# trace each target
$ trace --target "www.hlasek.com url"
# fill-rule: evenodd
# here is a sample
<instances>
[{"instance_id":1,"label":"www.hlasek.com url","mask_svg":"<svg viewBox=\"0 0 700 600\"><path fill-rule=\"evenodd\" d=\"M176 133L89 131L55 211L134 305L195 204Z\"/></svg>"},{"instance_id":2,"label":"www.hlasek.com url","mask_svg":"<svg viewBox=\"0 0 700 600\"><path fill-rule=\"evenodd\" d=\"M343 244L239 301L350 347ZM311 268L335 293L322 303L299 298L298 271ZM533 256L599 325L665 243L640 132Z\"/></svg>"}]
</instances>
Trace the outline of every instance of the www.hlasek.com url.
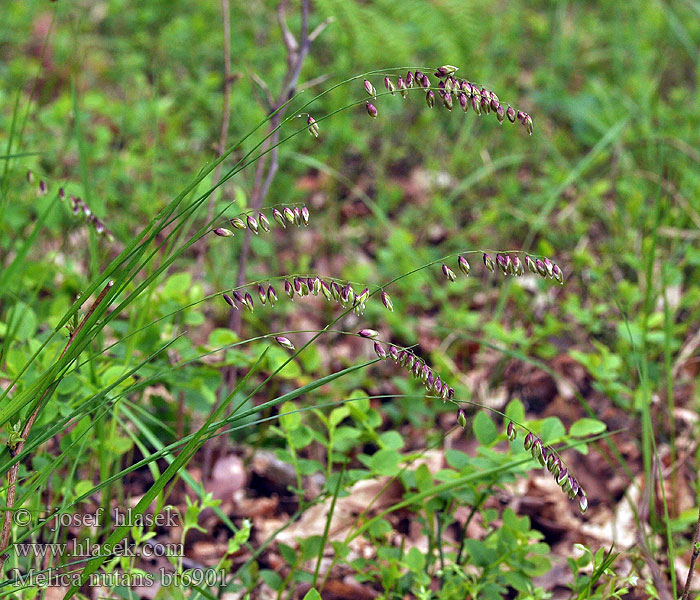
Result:
<instances>
[{"instance_id":1,"label":"www.hlasek.com url","mask_svg":"<svg viewBox=\"0 0 700 600\"><path fill-rule=\"evenodd\" d=\"M71 543L18 543L14 545L17 556L22 557L93 557L100 556L153 558L158 557L184 557L184 547L182 543L172 544L148 544L139 546L124 540L116 544L96 543L85 541L79 542L75 540Z\"/></svg>"}]
</instances>

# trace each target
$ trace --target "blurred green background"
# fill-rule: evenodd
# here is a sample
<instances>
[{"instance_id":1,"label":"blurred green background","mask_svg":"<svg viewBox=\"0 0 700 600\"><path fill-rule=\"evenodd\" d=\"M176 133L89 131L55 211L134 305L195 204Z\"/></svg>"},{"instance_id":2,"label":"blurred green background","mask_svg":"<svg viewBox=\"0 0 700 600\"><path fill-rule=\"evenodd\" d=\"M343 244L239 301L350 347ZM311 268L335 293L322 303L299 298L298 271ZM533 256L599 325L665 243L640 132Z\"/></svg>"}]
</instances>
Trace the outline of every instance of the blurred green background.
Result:
<instances>
[{"instance_id":1,"label":"blurred green background","mask_svg":"<svg viewBox=\"0 0 700 600\"><path fill-rule=\"evenodd\" d=\"M394 314L370 305L365 320L398 344L420 343L434 364L456 379L459 397L481 399L465 375L486 362L488 385L503 386L508 355L489 363L488 344L546 362L565 355L586 368L592 390L630 418L632 438L649 455L649 431L637 439L639 415L649 415L653 397L656 443L673 445L672 398L695 412L698 407L697 389L682 387L698 370L673 371L681 350L700 324L700 3L690 0L567 1L315 0L309 25L334 19L313 45L299 77L305 100L340 81L377 68L459 66L461 76L484 85L534 118L534 135L492 117L428 107L421 94L378 98L378 119L369 119L362 104L322 121L318 140L304 133L283 144L267 204L306 202L313 224L305 233L255 237L247 280L285 273L308 272L377 284L450 253L471 249L521 249L553 258L565 272L564 288L537 280L526 284L490 275L477 265L472 276L447 286L438 268L424 271L393 286ZM59 186L83 198L115 234L114 245L90 232L68 210L56 209L29 257L33 260L11 290L16 300L33 306L14 347L5 356L5 374L11 376L91 277L216 154L223 103L223 36L219 1L4 1L0 9L0 148L36 154L7 161L0 245L6 259L48 204L50 196L37 198L25 178L27 168L46 181L53 195ZM234 145L267 114L254 73L276 93L287 67L273 1L231 2L232 87L229 143ZM112 326L114 337L235 282L240 239L213 241L199 269L197 251L187 255L162 289ZM182 356L227 342L225 305L212 302L184 312L126 347L114 349L110 360L128 362L136 344L144 354L185 326L194 333L173 346ZM199 365L168 375L169 390L184 394L192 412L212 405L221 378L217 369ZM311 109L316 119L366 96L359 79L321 98ZM254 167L225 184L217 209L236 199L230 215L246 208L253 187ZM385 407L394 423L432 424L435 408L404 400ZM285 327L291 308L282 303L277 313L247 315L245 337ZM286 376L301 379L326 373L330 363L318 352ZM291 324L321 327L333 313L299 308ZM420 387L396 375L392 385L405 393ZM299 30L298 6L288 8L289 28ZM353 384L370 386L369 375L353 374ZM235 149L235 158L251 147L250 139ZM243 363L250 357L236 352L228 360ZM337 361L348 365L357 359L349 352ZM370 78L383 91L381 73ZM285 126L290 133L306 122ZM693 517L683 516L680 532Z\"/></svg>"},{"instance_id":2,"label":"blurred green background","mask_svg":"<svg viewBox=\"0 0 700 600\"><path fill-rule=\"evenodd\" d=\"M520 127L437 108L429 110L420 96L379 98L379 119L370 121L361 105L322 122L320 139L299 135L283 146L268 203L306 201L311 204L316 236L284 242L288 251L276 250L267 240L254 239L259 272L279 273L310 270L360 281L380 282L450 252L471 248L521 248L557 259L569 280L564 292L551 292L527 332L518 324L521 316L530 321L532 295L520 286L506 285L493 305L483 310L478 290L492 286L489 280L461 282L446 289L419 275L397 292L398 306L421 313L449 301L455 310L432 313L428 327L439 336L457 327L550 359L557 351L548 340L565 334L603 358L608 348L623 355L618 369L632 374L626 338L610 291L628 315L633 336L662 325L658 319L648 326L637 321L652 311L663 284L678 290L672 308L674 350L690 324L698 322L699 114L697 90L700 8L692 1L568 2L358 2L320 0L312 5L311 28L331 16L334 20L315 43L303 67L300 84L322 78L304 97L365 71L391 66L456 64L462 76L485 85L534 117L535 134L529 138ZM39 153L14 162L18 182L6 191L13 208L5 213L3 227L17 231L41 210L41 202L19 202L24 166L44 176L53 190L60 184L85 199L122 242L172 198L214 153L221 121L223 74L221 13L219 2L3 2L3 24L0 30L0 136L7 142L17 101L22 150ZM265 115L261 92L249 75L255 72L275 93L287 67L273 2L232 2L232 74L230 143L234 143ZM77 288L110 256L109 244L99 244L85 267L86 253L68 239L62 275ZM204 287L217 290L232 283L237 245L230 252L207 254ZM312 109L317 118L364 96L359 80L324 97ZM227 185L220 206L234 198L245 206L255 171L249 168ZM419 319L405 320L399 310L387 319L401 341L410 343L420 336ZM69 211L61 211L48 224L57 237L76 224ZM660 334L648 338L651 360L660 357ZM292 31L300 27L296 5L287 10ZM645 281L652 243L656 247L650 282ZM38 73L33 103L27 107L27 96ZM52 32L40 69L43 43L50 28ZM381 74L372 79L383 90Z\"/></svg>"}]
</instances>

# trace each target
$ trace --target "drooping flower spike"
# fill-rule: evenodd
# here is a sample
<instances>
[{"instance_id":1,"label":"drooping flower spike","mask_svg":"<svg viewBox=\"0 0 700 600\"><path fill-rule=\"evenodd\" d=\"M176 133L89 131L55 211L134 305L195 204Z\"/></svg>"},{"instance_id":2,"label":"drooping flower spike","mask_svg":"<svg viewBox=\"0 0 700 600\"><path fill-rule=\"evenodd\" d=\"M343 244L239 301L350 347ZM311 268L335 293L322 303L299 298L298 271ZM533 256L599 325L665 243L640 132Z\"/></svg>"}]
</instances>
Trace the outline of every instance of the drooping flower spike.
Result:
<instances>
[{"instance_id":1,"label":"drooping flower spike","mask_svg":"<svg viewBox=\"0 0 700 600\"><path fill-rule=\"evenodd\" d=\"M325 280L318 276L294 277L290 279L285 279L283 284L285 293L292 301L296 297L317 296L321 295L329 302L339 303L343 308L351 308L359 316L363 314L370 296L370 291L368 287L363 288L361 292L356 292L350 283L339 280ZM236 298L236 294L240 295L248 287L255 291L263 305L268 301L272 307L278 300L277 294L272 284L268 283L267 288L262 287L262 281L241 286L232 294L236 302L252 311L254 307L252 297L247 301L244 295L241 300ZM393 305L390 296L383 290L381 294L381 302L387 310L393 311ZM237 304L232 304L226 300L228 294L223 294L224 300L234 308L238 308ZM217 231L216 235L225 236L229 235L224 231Z\"/></svg>"},{"instance_id":2,"label":"drooping flower spike","mask_svg":"<svg viewBox=\"0 0 700 600\"><path fill-rule=\"evenodd\" d=\"M71 194L69 198L69 203L73 216L80 218L84 218L88 225L92 227L97 234L106 236L110 241L114 240L114 235L106 226L104 222L99 219L90 208L82 199ZM49 189L47 182L44 179L40 179L37 188L38 195L43 196L47 194ZM33 172L29 169L26 176L27 182L30 184L34 183L35 177ZM66 196L65 188L59 187L57 194L59 200L64 200Z\"/></svg>"},{"instance_id":3,"label":"drooping flower spike","mask_svg":"<svg viewBox=\"0 0 700 600\"><path fill-rule=\"evenodd\" d=\"M523 262L517 254L512 254L497 253L495 259L488 253L482 253L483 263L487 270L494 272L497 267L504 275L521 276L525 274L525 266L531 272L546 278L554 279L563 285L563 273L560 267L547 258L543 259L534 259L526 254ZM468 276L471 270L471 266L465 257L460 255L457 261L457 266L461 272ZM457 277L455 272L448 265L443 263L441 267L444 277L451 282L455 281Z\"/></svg>"},{"instance_id":4,"label":"drooping flower spike","mask_svg":"<svg viewBox=\"0 0 700 600\"><path fill-rule=\"evenodd\" d=\"M533 133L533 120L529 114L521 110L517 110L509 105L504 106L496 94L486 87L455 76L458 68L452 65L443 65L434 71L434 76L438 78L437 90L443 105L451 112L456 101L464 112L468 112L470 107L478 117L478 115L494 113L497 120L501 124L507 120L513 124L517 119L529 134ZM426 97L427 104L431 109L435 104L435 95L430 80L427 75L419 71L413 72L409 70L406 77L398 76L396 86L388 75L384 77L384 86L392 96L397 88L404 98L416 82L423 88L427 90ZM363 83L364 89L375 101L377 97L375 86L366 78ZM367 101L367 110L371 117L376 118L378 109Z\"/></svg>"},{"instance_id":5,"label":"drooping flower spike","mask_svg":"<svg viewBox=\"0 0 700 600\"><path fill-rule=\"evenodd\" d=\"M579 499L579 508L583 514L588 508L588 500L585 491L573 476L553 448L544 445L543 441L528 430L523 442L524 449L530 451L533 458L551 474L562 491L567 494L570 500ZM509 421L506 430L506 436L509 441L514 441L517 436L516 427L513 421Z\"/></svg>"},{"instance_id":6,"label":"drooping flower spike","mask_svg":"<svg viewBox=\"0 0 700 600\"><path fill-rule=\"evenodd\" d=\"M285 206L281 209L276 207L272 208L270 213L273 219L284 229L290 224L295 224L298 226L305 226L309 225L310 215L308 208L304 205L295 207ZM270 221L264 212L259 211L255 214L251 213L244 213L229 220L230 224L234 230L249 230L257 235L260 231L267 232L271 231ZM224 227L218 227L211 230L214 234L220 237L233 237L234 233L232 230Z\"/></svg>"}]
</instances>

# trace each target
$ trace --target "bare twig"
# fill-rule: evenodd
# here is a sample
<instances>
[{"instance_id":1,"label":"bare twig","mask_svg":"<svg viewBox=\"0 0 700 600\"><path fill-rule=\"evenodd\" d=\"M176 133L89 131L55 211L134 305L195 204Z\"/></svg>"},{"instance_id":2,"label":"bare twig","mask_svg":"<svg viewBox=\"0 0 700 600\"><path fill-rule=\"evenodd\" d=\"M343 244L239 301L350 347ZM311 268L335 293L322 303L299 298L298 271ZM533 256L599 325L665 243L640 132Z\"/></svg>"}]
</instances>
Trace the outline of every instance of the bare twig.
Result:
<instances>
[{"instance_id":1,"label":"bare twig","mask_svg":"<svg viewBox=\"0 0 700 600\"><path fill-rule=\"evenodd\" d=\"M0 571L8 557L7 550L12 527L13 508L15 499L17 479L19 467L19 460L10 469L7 474L7 497L0 546L2 553L0 557ZM35 409L25 424L21 434L21 438L19 442L14 448L10 448L10 453L13 458L23 451L26 441L43 405L43 401L51 389L50 385L42 395ZM60 355L59 360L63 357L87 321L101 303L113 285L114 281L109 281L86 313L78 326L71 334L69 339Z\"/></svg>"},{"instance_id":2,"label":"bare twig","mask_svg":"<svg viewBox=\"0 0 700 600\"><path fill-rule=\"evenodd\" d=\"M308 37L308 42L311 44L330 24L334 22L334 17L328 17L311 32Z\"/></svg>"},{"instance_id":3,"label":"bare twig","mask_svg":"<svg viewBox=\"0 0 700 600\"><path fill-rule=\"evenodd\" d=\"M224 78L223 101L222 119L217 152L219 157L223 154L227 145L227 139L230 120L230 105L231 89L234 78L231 72L231 44L230 40L231 36L230 23L230 5L229 0L221 0L224 38ZM216 195L215 191L210 198L207 210L207 222L210 222L213 216ZM219 180L223 162L216 166L213 176L213 181L217 182ZM200 264L203 261L204 253L199 255Z\"/></svg>"},{"instance_id":4,"label":"bare twig","mask_svg":"<svg viewBox=\"0 0 700 600\"><path fill-rule=\"evenodd\" d=\"M287 70L276 99L269 91L267 84L256 76L252 76L265 95L268 113L273 113L268 125L267 133L272 134L261 146L261 157L257 163L250 207L254 211L260 210L263 204L278 170L278 151L276 146L280 138L279 125L283 120L287 111L285 104L296 92L298 81L303 63L310 50L312 35L314 40L327 27L331 20L324 21L309 34L308 21L310 6L310 0L301 0L301 25L298 40L292 33L286 22L286 11L289 1L282 0L277 9L277 18L282 34L282 40L286 49ZM242 285L245 281L251 242L251 232L247 229L239 255L239 266L235 285ZM235 366L227 366L223 373L223 385L219 390L217 404L226 394L226 390L233 387L236 376ZM206 444L204 452L203 475L208 478L212 464L212 444ZM240 311L230 311L229 328L240 335L242 323ZM220 441L222 452L226 443L226 436L221 436Z\"/></svg>"},{"instance_id":5,"label":"bare twig","mask_svg":"<svg viewBox=\"0 0 700 600\"><path fill-rule=\"evenodd\" d=\"M316 38L331 21L325 21L314 30L310 36L308 30L309 0L301 0L301 28L298 41L290 31L286 21L287 0L283 0L278 6L277 15L282 34L282 38L287 52L287 71L278 95L268 106L270 112L280 109L270 120L267 133L275 131L262 148L263 155L257 165L253 190L251 198L251 209L256 210L261 209L278 169L278 153L276 147L266 154L267 150L278 143L280 133L277 128L284 118L287 107L283 106L295 93L302 65L310 49L312 35ZM239 266L236 285L241 285L246 280L246 268L249 255L251 239L251 232L247 230L239 258ZM229 322L230 327L240 334L241 320L240 311L232 311ZM229 367L224 374L225 383L230 387L235 379L235 369Z\"/></svg>"},{"instance_id":6,"label":"bare twig","mask_svg":"<svg viewBox=\"0 0 700 600\"><path fill-rule=\"evenodd\" d=\"M656 485L658 470L658 460L655 454L651 472L652 473L651 480L647 482L640 499L637 513L638 517L636 536L641 553L650 571L653 583L659 595L660 600L673 600L667 585L666 579L658 563L653 556L647 544L644 523L648 521L649 517L649 508L651 504L651 495Z\"/></svg>"},{"instance_id":7,"label":"bare twig","mask_svg":"<svg viewBox=\"0 0 700 600\"><path fill-rule=\"evenodd\" d=\"M683 593L680 600L688 600L690 592L690 589L694 574L696 562L700 553L700 510L699 508L698 520L693 539L693 546L691 560L687 577Z\"/></svg>"},{"instance_id":8,"label":"bare twig","mask_svg":"<svg viewBox=\"0 0 700 600\"><path fill-rule=\"evenodd\" d=\"M251 72L250 75L251 79L259 86L265 97L265 100L269 110L270 110L274 104L274 98L269 88L264 80L258 76L255 72Z\"/></svg>"}]
</instances>

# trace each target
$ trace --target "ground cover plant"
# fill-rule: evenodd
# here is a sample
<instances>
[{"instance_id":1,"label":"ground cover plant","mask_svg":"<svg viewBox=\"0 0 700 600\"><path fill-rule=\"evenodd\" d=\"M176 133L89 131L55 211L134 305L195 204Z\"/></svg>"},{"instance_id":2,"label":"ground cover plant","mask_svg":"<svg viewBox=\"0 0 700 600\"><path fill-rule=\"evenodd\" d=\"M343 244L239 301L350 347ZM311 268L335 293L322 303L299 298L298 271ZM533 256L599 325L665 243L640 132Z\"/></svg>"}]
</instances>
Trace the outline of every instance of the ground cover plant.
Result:
<instances>
[{"instance_id":1,"label":"ground cover plant","mask_svg":"<svg viewBox=\"0 0 700 600\"><path fill-rule=\"evenodd\" d=\"M692 2L569 3L373 2L72 2L35 0L4 4L0 40L0 341L3 513L0 596L23 598L695 598L694 567L700 548L697 490L698 256L698 7Z\"/></svg>"}]
</instances>

